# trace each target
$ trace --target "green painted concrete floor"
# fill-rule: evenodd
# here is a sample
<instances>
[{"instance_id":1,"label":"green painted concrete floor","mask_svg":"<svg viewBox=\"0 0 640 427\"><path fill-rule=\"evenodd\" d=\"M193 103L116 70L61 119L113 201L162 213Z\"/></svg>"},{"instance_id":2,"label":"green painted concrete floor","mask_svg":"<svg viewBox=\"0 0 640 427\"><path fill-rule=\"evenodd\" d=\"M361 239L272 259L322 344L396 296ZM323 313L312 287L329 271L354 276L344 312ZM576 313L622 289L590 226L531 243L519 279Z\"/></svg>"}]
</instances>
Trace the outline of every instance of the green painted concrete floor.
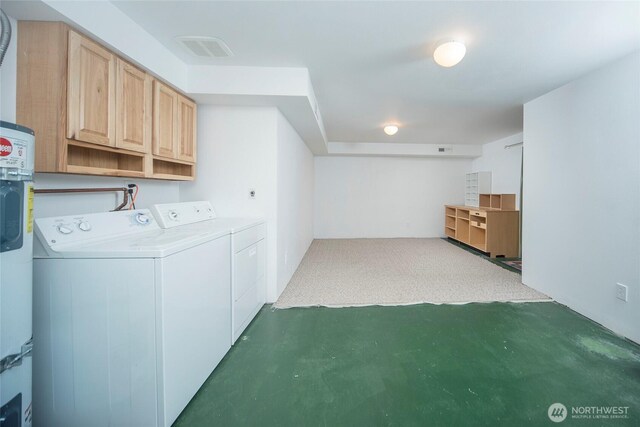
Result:
<instances>
[{"instance_id":1,"label":"green painted concrete floor","mask_svg":"<svg viewBox=\"0 0 640 427\"><path fill-rule=\"evenodd\" d=\"M640 346L616 336L599 325L556 303L500 303L453 305L422 305L391 307L273 309L266 305L177 420L176 426L397 426L554 425L546 415L550 404L560 402L567 407L596 406L628 407L626 419L573 419L570 415L561 425L640 425Z\"/></svg>"}]
</instances>

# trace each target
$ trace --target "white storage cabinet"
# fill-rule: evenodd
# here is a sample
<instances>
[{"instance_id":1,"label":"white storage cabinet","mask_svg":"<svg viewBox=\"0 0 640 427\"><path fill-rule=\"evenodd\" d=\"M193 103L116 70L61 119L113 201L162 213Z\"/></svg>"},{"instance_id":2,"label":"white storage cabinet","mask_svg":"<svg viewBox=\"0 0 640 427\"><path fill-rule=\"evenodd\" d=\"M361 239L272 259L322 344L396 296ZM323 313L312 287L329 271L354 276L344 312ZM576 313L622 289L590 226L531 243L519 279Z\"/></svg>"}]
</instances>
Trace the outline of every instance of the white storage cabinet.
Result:
<instances>
[{"instance_id":1,"label":"white storage cabinet","mask_svg":"<svg viewBox=\"0 0 640 427\"><path fill-rule=\"evenodd\" d=\"M491 193L491 172L484 171L482 172L474 172L466 174L465 197L465 206L479 207L479 195Z\"/></svg>"}]
</instances>

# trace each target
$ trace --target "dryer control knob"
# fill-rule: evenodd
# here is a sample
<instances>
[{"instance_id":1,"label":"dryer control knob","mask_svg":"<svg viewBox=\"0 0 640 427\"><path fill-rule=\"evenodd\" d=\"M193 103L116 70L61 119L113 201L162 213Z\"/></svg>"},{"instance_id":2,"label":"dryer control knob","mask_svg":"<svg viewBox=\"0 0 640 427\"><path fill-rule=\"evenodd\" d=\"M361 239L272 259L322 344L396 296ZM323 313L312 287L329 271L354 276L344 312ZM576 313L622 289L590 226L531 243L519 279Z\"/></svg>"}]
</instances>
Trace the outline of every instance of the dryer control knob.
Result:
<instances>
[{"instance_id":1,"label":"dryer control knob","mask_svg":"<svg viewBox=\"0 0 640 427\"><path fill-rule=\"evenodd\" d=\"M82 231L90 231L92 228L90 223L86 221L80 221L82 222L78 223L78 228Z\"/></svg>"},{"instance_id":2,"label":"dryer control knob","mask_svg":"<svg viewBox=\"0 0 640 427\"><path fill-rule=\"evenodd\" d=\"M147 215L143 213L138 213L135 218L138 223L142 225L148 225L151 221L150 217Z\"/></svg>"},{"instance_id":3,"label":"dryer control knob","mask_svg":"<svg viewBox=\"0 0 640 427\"><path fill-rule=\"evenodd\" d=\"M57 228L58 232L65 235L69 234L73 232L73 229L65 225L58 225Z\"/></svg>"},{"instance_id":4,"label":"dryer control knob","mask_svg":"<svg viewBox=\"0 0 640 427\"><path fill-rule=\"evenodd\" d=\"M174 220L172 221L177 221L179 219L179 215L178 212L171 210L173 211L169 211L168 214L169 219Z\"/></svg>"}]
</instances>

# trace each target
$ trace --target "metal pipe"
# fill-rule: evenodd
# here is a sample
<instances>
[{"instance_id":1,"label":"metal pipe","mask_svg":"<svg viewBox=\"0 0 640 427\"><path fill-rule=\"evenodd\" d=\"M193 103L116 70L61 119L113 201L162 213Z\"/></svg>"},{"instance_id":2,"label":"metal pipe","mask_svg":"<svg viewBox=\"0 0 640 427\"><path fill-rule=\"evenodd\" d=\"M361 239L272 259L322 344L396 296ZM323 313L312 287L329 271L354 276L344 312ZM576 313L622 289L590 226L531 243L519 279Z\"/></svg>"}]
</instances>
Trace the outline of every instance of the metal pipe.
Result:
<instances>
[{"instance_id":1,"label":"metal pipe","mask_svg":"<svg viewBox=\"0 0 640 427\"><path fill-rule=\"evenodd\" d=\"M128 189L123 189L125 190L123 193L123 200L121 204L116 207L113 211L119 211L123 209L128 203Z\"/></svg>"},{"instance_id":2,"label":"metal pipe","mask_svg":"<svg viewBox=\"0 0 640 427\"><path fill-rule=\"evenodd\" d=\"M107 192L111 192L128 191L128 189L124 187L114 187L110 188L76 188L54 189L34 189L34 193L39 194L45 194L68 193L76 193Z\"/></svg>"},{"instance_id":3,"label":"metal pipe","mask_svg":"<svg viewBox=\"0 0 640 427\"><path fill-rule=\"evenodd\" d=\"M76 188L54 189L34 189L34 194L45 194L80 193L87 193L110 192L123 192L123 202L112 211L118 211L122 209L127 205L129 200L128 196L129 192L129 189L125 187L112 187L110 188Z\"/></svg>"},{"instance_id":4,"label":"metal pipe","mask_svg":"<svg viewBox=\"0 0 640 427\"><path fill-rule=\"evenodd\" d=\"M2 9L0 9L0 21L1 25L0 42L0 65L2 65L3 60L11 39L11 32L12 34L11 25L9 19Z\"/></svg>"}]
</instances>

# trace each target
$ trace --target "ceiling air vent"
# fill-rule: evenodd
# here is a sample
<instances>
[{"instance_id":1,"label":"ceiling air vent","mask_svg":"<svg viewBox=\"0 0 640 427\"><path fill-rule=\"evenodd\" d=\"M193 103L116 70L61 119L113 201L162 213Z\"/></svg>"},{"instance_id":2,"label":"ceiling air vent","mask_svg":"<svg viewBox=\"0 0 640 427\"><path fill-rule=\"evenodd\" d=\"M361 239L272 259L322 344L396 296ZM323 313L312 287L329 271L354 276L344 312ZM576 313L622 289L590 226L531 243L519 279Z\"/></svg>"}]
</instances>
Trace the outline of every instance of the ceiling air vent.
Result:
<instances>
[{"instance_id":1,"label":"ceiling air vent","mask_svg":"<svg viewBox=\"0 0 640 427\"><path fill-rule=\"evenodd\" d=\"M233 56L233 53L224 41L220 39L212 37L196 36L182 36L175 39L192 54L201 58L224 58Z\"/></svg>"}]
</instances>

